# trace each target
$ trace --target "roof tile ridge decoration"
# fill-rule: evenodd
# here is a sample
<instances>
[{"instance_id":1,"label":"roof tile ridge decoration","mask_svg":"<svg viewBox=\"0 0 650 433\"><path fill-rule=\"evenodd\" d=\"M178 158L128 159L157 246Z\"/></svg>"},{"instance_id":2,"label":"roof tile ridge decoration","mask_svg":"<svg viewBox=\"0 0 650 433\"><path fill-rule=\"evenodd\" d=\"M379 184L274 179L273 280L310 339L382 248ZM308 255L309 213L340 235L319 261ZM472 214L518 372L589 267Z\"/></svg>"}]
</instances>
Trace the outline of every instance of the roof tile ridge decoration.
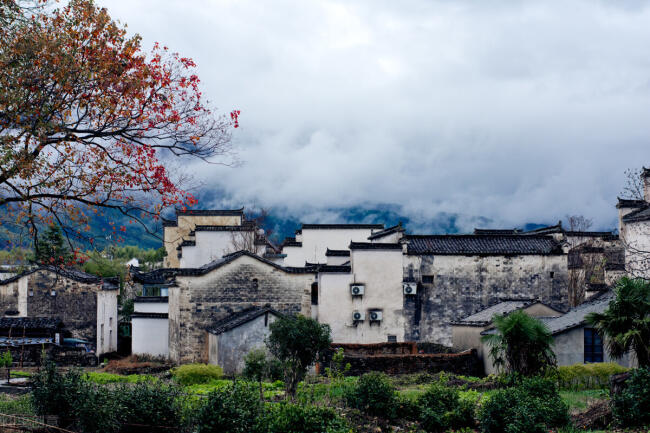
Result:
<instances>
[{"instance_id":1,"label":"roof tile ridge decoration","mask_svg":"<svg viewBox=\"0 0 650 433\"><path fill-rule=\"evenodd\" d=\"M270 313L282 318L284 315L267 304L263 306L251 306L237 312L233 312L228 316L215 322L211 326L207 327L207 331L213 334L219 334L226 332L250 321L266 313Z\"/></svg>"},{"instance_id":2,"label":"roof tile ridge decoration","mask_svg":"<svg viewBox=\"0 0 650 433\"><path fill-rule=\"evenodd\" d=\"M302 247L302 242L298 242L295 237L285 237L285 238L281 245L280 244L280 248L287 247Z\"/></svg>"},{"instance_id":3,"label":"roof tile ridge decoration","mask_svg":"<svg viewBox=\"0 0 650 433\"><path fill-rule=\"evenodd\" d=\"M488 229L474 228L474 230L473 234L476 235L498 235L513 234L521 233L522 231L521 230L516 228L510 229Z\"/></svg>"},{"instance_id":4,"label":"roof tile ridge decoration","mask_svg":"<svg viewBox=\"0 0 650 433\"><path fill-rule=\"evenodd\" d=\"M522 234L548 233L549 232L563 232L564 230L562 226L562 221L560 220L557 224L538 228L522 232Z\"/></svg>"},{"instance_id":5,"label":"roof tile ridge decoration","mask_svg":"<svg viewBox=\"0 0 650 433\"><path fill-rule=\"evenodd\" d=\"M379 243L357 242L351 242L349 246L350 250L402 250L402 245L398 243Z\"/></svg>"},{"instance_id":6,"label":"roof tile ridge decoration","mask_svg":"<svg viewBox=\"0 0 650 433\"><path fill-rule=\"evenodd\" d=\"M327 257L349 257L350 255L350 251L348 250L339 250L331 249L327 248L325 255Z\"/></svg>"},{"instance_id":7,"label":"roof tile ridge decoration","mask_svg":"<svg viewBox=\"0 0 650 433\"><path fill-rule=\"evenodd\" d=\"M174 268L175 275L184 276L197 276L204 275L222 266L227 264L244 255L255 259L270 266L288 273L312 273L316 270L309 267L285 267L246 250L239 250L239 251L226 255L221 258L197 268Z\"/></svg>"},{"instance_id":8,"label":"roof tile ridge decoration","mask_svg":"<svg viewBox=\"0 0 650 433\"><path fill-rule=\"evenodd\" d=\"M131 318L148 318L163 319L167 319L168 317L168 313L152 312L134 312L132 313L131 314Z\"/></svg>"},{"instance_id":9,"label":"roof tile ridge decoration","mask_svg":"<svg viewBox=\"0 0 650 433\"><path fill-rule=\"evenodd\" d=\"M176 215L193 216L243 216L244 212L244 207L238 209L196 209L176 210Z\"/></svg>"},{"instance_id":10,"label":"roof tile ridge decoration","mask_svg":"<svg viewBox=\"0 0 650 433\"><path fill-rule=\"evenodd\" d=\"M194 231L250 231L254 231L254 226L246 225L197 225L194 227Z\"/></svg>"},{"instance_id":11,"label":"roof tile ridge decoration","mask_svg":"<svg viewBox=\"0 0 650 433\"><path fill-rule=\"evenodd\" d=\"M325 273L350 273L351 271L351 266L349 265L330 265L322 264L324 265L320 265L316 268L318 272Z\"/></svg>"},{"instance_id":12,"label":"roof tile ridge decoration","mask_svg":"<svg viewBox=\"0 0 650 433\"><path fill-rule=\"evenodd\" d=\"M389 235L392 234L400 232L405 232L405 230L402 225L402 224L401 220L398 224L376 232L371 234L367 239L372 240L384 237Z\"/></svg>"},{"instance_id":13,"label":"roof tile ridge decoration","mask_svg":"<svg viewBox=\"0 0 650 433\"><path fill-rule=\"evenodd\" d=\"M352 223L342 223L320 224L306 224L304 222L298 232L304 229L375 229L384 230L384 224L374 224Z\"/></svg>"}]
</instances>

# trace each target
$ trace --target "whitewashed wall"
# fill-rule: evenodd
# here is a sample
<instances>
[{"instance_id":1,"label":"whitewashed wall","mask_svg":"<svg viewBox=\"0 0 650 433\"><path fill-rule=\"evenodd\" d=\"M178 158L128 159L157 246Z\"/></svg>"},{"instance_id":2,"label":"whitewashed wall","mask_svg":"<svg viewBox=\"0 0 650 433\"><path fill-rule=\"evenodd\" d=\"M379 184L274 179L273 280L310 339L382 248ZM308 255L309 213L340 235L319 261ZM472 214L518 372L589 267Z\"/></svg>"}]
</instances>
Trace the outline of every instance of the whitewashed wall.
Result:
<instances>
[{"instance_id":1,"label":"whitewashed wall","mask_svg":"<svg viewBox=\"0 0 650 433\"><path fill-rule=\"evenodd\" d=\"M117 350L117 300L118 290L97 291L97 346L96 354L99 356L104 353L109 353Z\"/></svg>"},{"instance_id":2,"label":"whitewashed wall","mask_svg":"<svg viewBox=\"0 0 650 433\"><path fill-rule=\"evenodd\" d=\"M400 250L353 250L351 254L352 270L351 274L331 273L320 273L319 278L319 321L331 325L333 342L342 343L359 343L364 344L386 342L389 335L395 335L398 341L404 341L405 320L402 311L403 304L402 279L402 254ZM352 282L365 284L365 294L360 297L350 295L350 286ZM369 312L372 309L382 309L383 319L380 323L369 323ZM365 311L366 320L355 325L352 319L353 310Z\"/></svg>"},{"instance_id":3,"label":"whitewashed wall","mask_svg":"<svg viewBox=\"0 0 650 433\"><path fill-rule=\"evenodd\" d=\"M144 318L132 317L132 354L144 354L154 356L159 356L168 357L169 353L169 326L167 318Z\"/></svg>"},{"instance_id":4,"label":"whitewashed wall","mask_svg":"<svg viewBox=\"0 0 650 433\"><path fill-rule=\"evenodd\" d=\"M284 262L286 266L304 266L305 262L314 263L327 263L327 258L325 255L327 248L340 250L347 249L351 241L358 242L368 242L368 238L372 233L372 229L302 229L302 234L296 234L296 241L302 242L302 247L285 247L282 252L287 255Z\"/></svg>"}]
</instances>

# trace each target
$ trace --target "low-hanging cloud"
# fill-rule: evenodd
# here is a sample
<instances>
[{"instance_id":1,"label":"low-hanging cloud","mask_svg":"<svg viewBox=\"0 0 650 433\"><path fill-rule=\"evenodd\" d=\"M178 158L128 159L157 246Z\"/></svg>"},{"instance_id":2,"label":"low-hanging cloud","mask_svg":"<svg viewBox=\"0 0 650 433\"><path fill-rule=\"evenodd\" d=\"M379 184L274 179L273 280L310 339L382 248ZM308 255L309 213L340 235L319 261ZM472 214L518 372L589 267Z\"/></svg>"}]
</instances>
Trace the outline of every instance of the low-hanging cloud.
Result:
<instances>
[{"instance_id":1,"label":"low-hanging cloud","mask_svg":"<svg viewBox=\"0 0 650 433\"><path fill-rule=\"evenodd\" d=\"M241 109L241 128L233 134L243 164L236 168L199 164L190 168L209 186L225 193L223 203L252 203L314 218L315 210L388 202L424 219L443 213L458 214L470 225L480 216L504 227L531 222L554 222L568 214L583 214L594 219L597 227L613 227L616 220L615 201L624 181L624 169L650 163L650 25L650 9L641 1L484 1L273 1L233 0L192 2L104 0L98 2L144 37L144 47L158 41L196 60L206 95L223 111Z\"/></svg>"}]
</instances>

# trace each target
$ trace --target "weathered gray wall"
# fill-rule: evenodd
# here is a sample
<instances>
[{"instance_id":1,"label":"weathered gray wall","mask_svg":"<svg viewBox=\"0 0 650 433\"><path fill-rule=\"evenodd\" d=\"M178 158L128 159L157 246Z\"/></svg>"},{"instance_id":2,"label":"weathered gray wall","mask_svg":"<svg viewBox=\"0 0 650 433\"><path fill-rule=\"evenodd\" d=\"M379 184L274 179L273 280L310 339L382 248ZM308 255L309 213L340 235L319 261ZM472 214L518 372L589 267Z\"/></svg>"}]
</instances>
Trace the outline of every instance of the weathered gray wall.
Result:
<instances>
[{"instance_id":1,"label":"weathered gray wall","mask_svg":"<svg viewBox=\"0 0 650 433\"><path fill-rule=\"evenodd\" d=\"M265 315L262 315L240 326L223 333L214 338L210 338L210 344L217 344L216 351L211 346L209 350L211 354L210 363L215 363L222 367L226 375L234 375L242 372L244 367L244 359L247 353L256 348L265 348L265 338L270 334L269 325L276 320L276 316L269 313L265 313L269 321L265 322ZM216 356L215 358L211 357L213 352Z\"/></svg>"},{"instance_id":2,"label":"weathered gray wall","mask_svg":"<svg viewBox=\"0 0 650 433\"><path fill-rule=\"evenodd\" d=\"M263 306L267 304L279 312L290 314L299 313L309 316L311 304L311 284L314 279L314 274L298 274L285 272L248 256L243 256L230 263L201 276L177 276L177 286L170 289L169 304L169 322L170 358L177 363L196 362L206 362L208 358L206 329L219 320L252 306Z\"/></svg>"},{"instance_id":3,"label":"weathered gray wall","mask_svg":"<svg viewBox=\"0 0 650 433\"><path fill-rule=\"evenodd\" d=\"M580 364L584 363L584 327L577 327L554 336L554 344L553 349L556 355L559 366L565 365ZM619 359L612 359L607 352L605 343L603 362L615 362L626 367L630 367L630 356L626 355Z\"/></svg>"},{"instance_id":4,"label":"weathered gray wall","mask_svg":"<svg viewBox=\"0 0 650 433\"><path fill-rule=\"evenodd\" d=\"M501 298L527 298L534 297L555 308L565 310L568 306L567 277L567 263L565 255L476 256L461 256L442 255L438 256L405 256L404 277L420 280L422 275L434 276L434 284L420 284L417 295L404 298L404 313L408 320L405 332L404 341L430 341L450 346L452 343L450 322L459 320L497 302Z\"/></svg>"},{"instance_id":5,"label":"weathered gray wall","mask_svg":"<svg viewBox=\"0 0 650 433\"><path fill-rule=\"evenodd\" d=\"M66 329L71 331L73 337L85 339L94 343L96 339L97 323L97 292L101 290L101 285L97 283L82 283L45 270L40 270L27 275L14 282L0 287L0 314L4 315L7 310L19 310L22 317L43 317L58 318L62 320ZM56 290L56 296L51 295L52 290ZM24 301L26 305L18 307ZM33 289L33 296L28 295Z\"/></svg>"}]
</instances>

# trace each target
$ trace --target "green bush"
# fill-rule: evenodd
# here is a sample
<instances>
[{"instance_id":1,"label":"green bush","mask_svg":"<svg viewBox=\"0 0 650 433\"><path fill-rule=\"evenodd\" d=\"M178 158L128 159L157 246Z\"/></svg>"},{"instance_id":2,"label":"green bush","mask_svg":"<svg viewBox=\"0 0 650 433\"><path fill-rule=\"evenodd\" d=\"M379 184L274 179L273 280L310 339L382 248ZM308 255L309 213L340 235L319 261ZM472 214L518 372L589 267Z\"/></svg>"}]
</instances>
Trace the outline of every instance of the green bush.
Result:
<instances>
[{"instance_id":1,"label":"green bush","mask_svg":"<svg viewBox=\"0 0 650 433\"><path fill-rule=\"evenodd\" d=\"M612 410L615 421L622 426L637 426L650 424L650 368L645 367L632 370L626 383L626 387L619 393L613 396L612 401Z\"/></svg>"},{"instance_id":2,"label":"green bush","mask_svg":"<svg viewBox=\"0 0 650 433\"><path fill-rule=\"evenodd\" d=\"M420 422L423 429L428 432L435 432L444 431L451 428L457 428L473 426L475 424L474 417L474 411L476 399L466 397L461 400L458 390L447 387L441 383L434 383L427 390L418 400L418 404L420 408Z\"/></svg>"},{"instance_id":3,"label":"green bush","mask_svg":"<svg viewBox=\"0 0 650 433\"><path fill-rule=\"evenodd\" d=\"M183 424L183 395L178 386L166 384L159 382L142 382L135 385L131 384L122 384L112 389L112 397L119 407L119 420L122 426L120 433L136 433L140 432L163 433L179 429Z\"/></svg>"},{"instance_id":4,"label":"green bush","mask_svg":"<svg viewBox=\"0 0 650 433\"><path fill-rule=\"evenodd\" d=\"M496 391L487 401L479 412L479 418L481 429L484 433L546 433L550 427L565 426L568 422L568 407L561 399L555 382L549 379L533 378L525 379L517 386Z\"/></svg>"},{"instance_id":5,"label":"green bush","mask_svg":"<svg viewBox=\"0 0 650 433\"><path fill-rule=\"evenodd\" d=\"M355 386L347 390L345 396L345 400L350 407L356 408L370 415L379 416L390 419L395 417L398 400L398 394L393 384L385 374L377 372L370 372L361 376Z\"/></svg>"},{"instance_id":6,"label":"green bush","mask_svg":"<svg viewBox=\"0 0 650 433\"><path fill-rule=\"evenodd\" d=\"M615 363L610 362L608 363L601 363L579 364L558 367L555 372L549 372L548 377L556 377L559 385L560 389L573 390L580 390L606 388L609 386L609 380L610 376L628 371L629 369L621 366Z\"/></svg>"},{"instance_id":7,"label":"green bush","mask_svg":"<svg viewBox=\"0 0 650 433\"><path fill-rule=\"evenodd\" d=\"M121 375L103 372L89 372L84 374L84 379L98 384L121 383L136 383L154 381L159 380L155 376L134 374L125 376Z\"/></svg>"},{"instance_id":8,"label":"green bush","mask_svg":"<svg viewBox=\"0 0 650 433\"><path fill-rule=\"evenodd\" d=\"M346 426L344 421L339 417L333 409L325 407L295 404L284 402L267 405L264 423L269 433L328 433L347 432L350 430Z\"/></svg>"},{"instance_id":9,"label":"green bush","mask_svg":"<svg viewBox=\"0 0 650 433\"><path fill-rule=\"evenodd\" d=\"M84 381L80 372L76 370L70 370L67 374L63 375L58 372L54 363L49 362L33 376L33 380L32 399L35 411L39 415L58 415L60 424L63 427L69 426L73 421L75 417L74 411L78 398L79 391L84 385Z\"/></svg>"},{"instance_id":10,"label":"green bush","mask_svg":"<svg viewBox=\"0 0 650 433\"><path fill-rule=\"evenodd\" d=\"M205 364L186 364L175 368L171 371L175 381L184 386L189 385L201 384L208 383L214 380L220 379L223 375L223 371L221 367L217 365Z\"/></svg>"},{"instance_id":11,"label":"green bush","mask_svg":"<svg viewBox=\"0 0 650 433\"><path fill-rule=\"evenodd\" d=\"M6 394L0 394L0 413L12 415L34 415L35 413L31 397L29 393L15 398Z\"/></svg>"},{"instance_id":12,"label":"green bush","mask_svg":"<svg viewBox=\"0 0 650 433\"><path fill-rule=\"evenodd\" d=\"M198 408L195 420L197 433L219 433L223 432L236 433L249 433L261 432L261 426L260 421L263 407L254 384L243 382L236 382L223 388L210 393L205 403Z\"/></svg>"}]
</instances>

